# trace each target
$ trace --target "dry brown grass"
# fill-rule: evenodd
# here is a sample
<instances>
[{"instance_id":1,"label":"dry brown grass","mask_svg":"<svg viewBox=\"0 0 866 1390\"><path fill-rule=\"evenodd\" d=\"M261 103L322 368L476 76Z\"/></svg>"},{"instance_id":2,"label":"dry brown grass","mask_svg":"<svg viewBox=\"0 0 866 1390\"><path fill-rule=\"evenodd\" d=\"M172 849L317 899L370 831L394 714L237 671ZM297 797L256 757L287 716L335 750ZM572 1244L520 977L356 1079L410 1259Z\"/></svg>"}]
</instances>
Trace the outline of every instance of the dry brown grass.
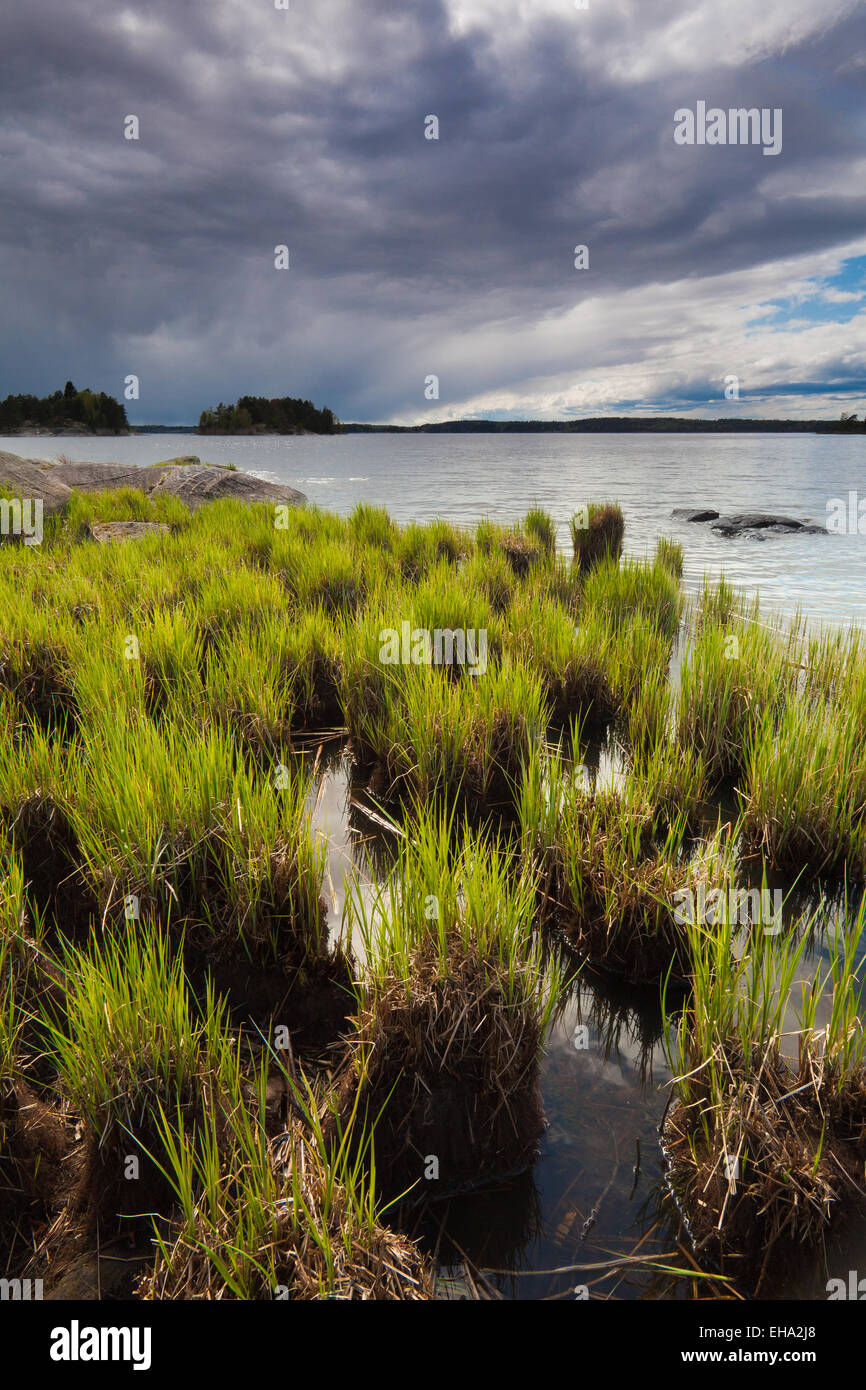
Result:
<instances>
[{"instance_id":1,"label":"dry brown grass","mask_svg":"<svg viewBox=\"0 0 866 1390\"><path fill-rule=\"evenodd\" d=\"M141 1281L137 1291L143 1299L282 1300L424 1301L433 1297L434 1267L413 1242L374 1219L359 1219L359 1209L323 1163L321 1148L298 1121L292 1121L289 1129L270 1145L269 1159L274 1184L255 1190L257 1212L246 1225L239 1202L250 1196L240 1183L240 1193L226 1193L216 1212L205 1213L206 1204L201 1202L192 1229L183 1229L158 1256L154 1270ZM238 1267L237 1254L257 1224L263 1235L249 1246ZM224 1279L222 1269L233 1265L241 1287Z\"/></svg>"},{"instance_id":2,"label":"dry brown grass","mask_svg":"<svg viewBox=\"0 0 866 1390\"><path fill-rule=\"evenodd\" d=\"M409 986L398 976L380 981L357 1016L338 1086L344 1113L358 1101L359 1111L377 1117L375 1140L377 1172L389 1194L400 1193L420 1180L420 1194L477 1184L490 1176L513 1171L530 1162L544 1127L538 1086L540 1027L537 1000L521 1002L519 989L511 998L499 958L484 958L474 942L467 943L455 932L447 944L447 970L436 943L424 944L414 952ZM440 1175L433 1183L424 1180L425 1159L436 1156Z\"/></svg>"},{"instance_id":3,"label":"dry brown grass","mask_svg":"<svg viewBox=\"0 0 866 1390\"><path fill-rule=\"evenodd\" d=\"M711 1259L737 1278L745 1292L757 1295L768 1275L775 1275L800 1247L811 1261L831 1225L864 1201L863 1166L866 1149L866 1076L850 1078L843 1088L812 1049L802 1049L799 1068L786 1066L776 1042L746 1058L736 1043L725 1048L722 1061L730 1079L723 1104L714 1104L698 1083L692 1103L677 1102L665 1120L664 1135L672 1181L688 1219L697 1254Z\"/></svg>"}]
</instances>

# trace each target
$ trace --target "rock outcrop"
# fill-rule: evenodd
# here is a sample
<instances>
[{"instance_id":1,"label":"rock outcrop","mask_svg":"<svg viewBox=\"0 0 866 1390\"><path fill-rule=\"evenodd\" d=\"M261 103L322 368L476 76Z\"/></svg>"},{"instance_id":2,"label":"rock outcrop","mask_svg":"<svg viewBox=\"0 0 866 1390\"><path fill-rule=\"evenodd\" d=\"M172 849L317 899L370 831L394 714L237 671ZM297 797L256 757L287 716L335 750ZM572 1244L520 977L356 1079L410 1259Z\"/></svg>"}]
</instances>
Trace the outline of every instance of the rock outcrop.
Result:
<instances>
[{"instance_id":1,"label":"rock outcrop","mask_svg":"<svg viewBox=\"0 0 866 1390\"><path fill-rule=\"evenodd\" d=\"M51 514L61 509L71 496L71 489L52 473L50 466L41 461L25 459L11 453L0 451L0 486L17 496L42 499L44 514Z\"/></svg>"},{"instance_id":2,"label":"rock outcrop","mask_svg":"<svg viewBox=\"0 0 866 1390\"><path fill-rule=\"evenodd\" d=\"M169 495L177 497L193 510L206 502L227 497L250 503L265 502L302 506L306 500L303 494L287 485L267 482L235 469L203 463L193 456L142 467L115 463L81 462L50 462L28 459L0 451L0 485L23 497L42 498L46 515L60 510L69 499L73 490L102 491L126 487L144 491L151 496Z\"/></svg>"}]
</instances>

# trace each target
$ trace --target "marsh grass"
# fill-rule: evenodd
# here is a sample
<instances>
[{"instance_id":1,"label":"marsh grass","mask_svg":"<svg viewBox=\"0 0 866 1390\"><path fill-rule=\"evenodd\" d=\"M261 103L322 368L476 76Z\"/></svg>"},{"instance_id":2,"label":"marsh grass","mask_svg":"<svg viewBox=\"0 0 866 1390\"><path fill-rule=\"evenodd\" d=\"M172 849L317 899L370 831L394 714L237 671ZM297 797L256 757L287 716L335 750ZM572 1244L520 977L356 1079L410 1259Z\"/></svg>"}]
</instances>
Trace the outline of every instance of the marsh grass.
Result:
<instances>
[{"instance_id":1,"label":"marsh grass","mask_svg":"<svg viewBox=\"0 0 866 1390\"><path fill-rule=\"evenodd\" d=\"M655 563L664 566L678 579L682 578L683 570L683 549L681 544L670 538L659 537L656 543L655 554Z\"/></svg>"},{"instance_id":2,"label":"marsh grass","mask_svg":"<svg viewBox=\"0 0 866 1390\"><path fill-rule=\"evenodd\" d=\"M0 820L6 833L13 835L21 861L26 888L39 914L52 932L59 927L65 932L76 935L87 930L98 907L83 873L70 792L75 768L80 765L81 745L77 738L63 743L33 721L25 721L21 737L7 742L0 764Z\"/></svg>"},{"instance_id":3,"label":"marsh grass","mask_svg":"<svg viewBox=\"0 0 866 1390\"><path fill-rule=\"evenodd\" d=\"M460 564L458 572L459 582L482 596L492 613L501 615L507 612L515 595L518 582L513 570L503 554L496 552L483 553L476 552Z\"/></svg>"},{"instance_id":4,"label":"marsh grass","mask_svg":"<svg viewBox=\"0 0 866 1390\"><path fill-rule=\"evenodd\" d=\"M161 1146L167 1157L166 1171L176 1195L178 1214L168 1234L157 1232L157 1263L138 1288L144 1299L273 1300L421 1300L433 1297L433 1267L412 1242L388 1229L383 1220L386 1213L376 1198L373 1126L353 1108L344 1125L325 1134L313 1091L292 1082L295 1115L285 1132L269 1143L264 1124L265 1066L257 1073L256 1106L251 1108L237 1085L227 1106L231 1118L227 1136L219 1131L214 1116L207 1116L194 1141L167 1113L161 1115Z\"/></svg>"},{"instance_id":5,"label":"marsh grass","mask_svg":"<svg viewBox=\"0 0 866 1390\"><path fill-rule=\"evenodd\" d=\"M646 757L651 758L659 747L672 744L667 736L670 730L672 711L672 696L667 667L647 665L637 679L641 682L634 691L631 699L624 702L626 712L622 723L626 744L636 758Z\"/></svg>"},{"instance_id":6,"label":"marsh grass","mask_svg":"<svg viewBox=\"0 0 866 1390\"><path fill-rule=\"evenodd\" d=\"M166 610L157 609L134 635L138 638L140 659L144 686L144 703L149 716L157 717L163 714L170 699L182 710L197 707L202 701L202 673L205 643L197 625L187 614L176 609ZM119 658L127 659L119 635L115 639Z\"/></svg>"},{"instance_id":7,"label":"marsh grass","mask_svg":"<svg viewBox=\"0 0 866 1390\"><path fill-rule=\"evenodd\" d=\"M704 760L711 784L742 775L755 732L766 716L773 717L778 711L792 682L785 654L765 630L753 624L735 624L728 630L706 624L682 661L677 735L682 748L691 748Z\"/></svg>"},{"instance_id":8,"label":"marsh grass","mask_svg":"<svg viewBox=\"0 0 866 1390\"><path fill-rule=\"evenodd\" d=\"M340 542L327 540L314 546L295 542L291 550L284 554L274 553L274 561L280 563L278 576L285 587L293 606L299 610L319 607L331 615L355 613L364 599L367 589L368 578L358 565L355 555Z\"/></svg>"},{"instance_id":9,"label":"marsh grass","mask_svg":"<svg viewBox=\"0 0 866 1390\"><path fill-rule=\"evenodd\" d=\"M34 992L31 980L31 961L26 945L28 910L22 866L11 841L0 845L0 1256L6 1269L18 1258L19 1243L23 1240L26 1251L27 1216L36 1204L34 1163L22 1140L26 1122L22 1098L26 1094L24 1078L31 1068L33 1041Z\"/></svg>"},{"instance_id":10,"label":"marsh grass","mask_svg":"<svg viewBox=\"0 0 866 1390\"><path fill-rule=\"evenodd\" d=\"M516 661L540 677L555 722L563 723L574 714L581 714L599 722L609 719L619 705L612 686L615 636L608 625L593 612L576 625L573 616L546 594L520 593L510 609L508 645Z\"/></svg>"},{"instance_id":11,"label":"marsh grass","mask_svg":"<svg viewBox=\"0 0 866 1390\"><path fill-rule=\"evenodd\" d=\"M377 1116L377 1166L385 1190L394 1195L412 1186L415 1198L424 1191L424 1155L436 1154L442 1190L525 1166L532 1156L543 1126L537 1084L540 1052L548 1023L562 987L562 977L544 956L533 929L537 886L531 872L513 863L498 841L478 835L449 816L423 811L414 819L386 883L369 899L357 886L346 902L350 931L359 938L365 969L357 985L358 1009L337 1089L342 1110L352 1106Z\"/></svg>"},{"instance_id":12,"label":"marsh grass","mask_svg":"<svg viewBox=\"0 0 866 1390\"><path fill-rule=\"evenodd\" d=\"M467 801L482 806L492 803L508 804L512 801L522 762L549 722L550 715L540 680L529 671L506 657L481 675L459 682L445 680L435 669L425 666L406 667L404 680L386 686L387 713L384 728L385 751L377 784L388 795Z\"/></svg>"},{"instance_id":13,"label":"marsh grass","mask_svg":"<svg viewBox=\"0 0 866 1390\"><path fill-rule=\"evenodd\" d=\"M615 631L620 631L641 620L654 627L671 643L678 630L683 604L678 580L666 566L658 563L648 566L640 561L628 559L620 564L617 560L603 556L594 562L583 586L583 612L595 612L605 617Z\"/></svg>"},{"instance_id":14,"label":"marsh grass","mask_svg":"<svg viewBox=\"0 0 866 1390\"><path fill-rule=\"evenodd\" d=\"M145 522L161 522L177 528L186 528L191 520L189 510L181 500L169 495L152 495L127 487L110 490L93 492L74 491L64 508L64 538L73 543L85 538L90 522L140 521Z\"/></svg>"},{"instance_id":15,"label":"marsh grass","mask_svg":"<svg viewBox=\"0 0 866 1390\"><path fill-rule=\"evenodd\" d=\"M590 508L590 525L574 535L576 565L557 555L554 519L537 507L514 527L483 521L472 533L441 521L397 527L382 509L360 505L350 517L221 501L182 515L160 499L103 494L74 500L36 548L0 546L0 817L5 844L0 902L0 1079L26 1058L58 1113L80 1114L89 1136L89 1204L147 1201L112 1188L123 1153L147 1157L160 1225L157 1270L141 1287L147 1297L268 1298L282 1284L290 1297L426 1297L430 1267L383 1223L377 1192L424 1194L423 1156L439 1155L444 1189L529 1164L542 1126L536 1068L565 968L577 956L629 983L691 980L699 946L673 912L680 887L730 882L740 827L712 825L706 794L733 777L745 804L743 847L760 847L778 869L858 876L863 870L864 782L857 735L866 717L863 647L857 638L770 632L726 583L703 585L676 701L669 670L683 615L678 547L662 539L652 562L621 561L622 517L616 506ZM346 921L363 948L351 1020L322 1006L322 980L345 993L350 962L328 944L322 889L327 845L311 828L315 786L298 753L346 730L365 792L393 822L395 846L351 892ZM731 1000L745 983L721 929L704 993L720 1030L738 1028L738 1053L718 1046L709 1079L707 1127L682 1130L716 1162L719 1134L733 1135L733 1095L789 1104L765 1085L756 1048L772 1033L769 1005L737 1022ZM293 1114L280 1146L269 1146L263 1092L276 1058L253 1060L252 1023L268 1028L286 1002L297 1056L309 1057L292 1004L322 1015L328 1066L313 1094L292 1066ZM839 1134L857 1119L861 1060L843 951L836 965L835 1078L819 1095ZM406 623L426 630L487 632L487 666L389 663L381 635ZM612 790L574 768L591 719L626 763ZM86 539L90 519L166 519L170 532L108 547ZM824 1188L800 1185L808 1237ZM709 1022L696 1044L683 1037L699 1063L712 1043ZM15 972L40 960L53 983ZM126 659L129 636L139 640L139 659ZM799 1116L811 1136L812 1100Z\"/></svg>"},{"instance_id":16,"label":"marsh grass","mask_svg":"<svg viewBox=\"0 0 866 1390\"><path fill-rule=\"evenodd\" d=\"M529 514L534 517L531 531L517 525L511 527L485 520L476 525L475 543L481 556L503 555L517 578L524 578L535 568L541 567L552 561L555 548L550 549L549 536L544 520L544 514L536 512Z\"/></svg>"},{"instance_id":17,"label":"marsh grass","mask_svg":"<svg viewBox=\"0 0 866 1390\"><path fill-rule=\"evenodd\" d=\"M25 892L23 869L11 843L0 847L0 970L0 1138L9 1115L14 1089L14 1080L18 1066L18 1046L25 1021L21 1000L23 989L22 975L26 970L26 960L20 946L20 939L26 920Z\"/></svg>"},{"instance_id":18,"label":"marsh grass","mask_svg":"<svg viewBox=\"0 0 866 1390\"><path fill-rule=\"evenodd\" d=\"M856 627L847 630L831 628L810 635L806 644L803 665L805 675L803 693L831 708L842 708L854 704L862 710L862 695L866 657L862 630Z\"/></svg>"},{"instance_id":19,"label":"marsh grass","mask_svg":"<svg viewBox=\"0 0 866 1390\"><path fill-rule=\"evenodd\" d=\"M630 774L619 789L602 788L586 791L558 756L548 757L529 761L524 770L519 807L522 840L537 866L540 880L542 920L560 931L577 952L597 967L635 984L652 983L668 976L683 982L690 969L689 940L677 914L678 893L702 878L716 884L731 875L732 851L728 839L719 832L704 844L697 858L688 843L688 816L671 809L664 816L650 799L647 778Z\"/></svg>"},{"instance_id":20,"label":"marsh grass","mask_svg":"<svg viewBox=\"0 0 866 1390\"><path fill-rule=\"evenodd\" d=\"M313 842L307 807L308 779L294 767L283 765L279 780L267 781L238 761L229 730L214 724L203 737L192 725L168 724L158 729L144 719L110 725L88 740L76 765L69 812L83 869L106 915L122 914L127 897L137 897L140 909L168 913L206 953L244 952L263 961L297 961L298 954L317 953L322 941L321 889L324 846Z\"/></svg>"},{"instance_id":21,"label":"marsh grass","mask_svg":"<svg viewBox=\"0 0 866 1390\"><path fill-rule=\"evenodd\" d=\"M270 762L282 760L282 750L291 747L291 728L295 714L291 680L277 658L283 633L273 634L266 618L261 625L240 626L224 638L219 649L209 651L206 660L202 696L207 719L231 730L241 745L266 765Z\"/></svg>"},{"instance_id":22,"label":"marsh grass","mask_svg":"<svg viewBox=\"0 0 866 1390\"><path fill-rule=\"evenodd\" d=\"M395 550L400 576L411 582L416 582L443 560L452 565L471 555L474 545L472 537L444 520L435 520L424 525L411 521L401 532Z\"/></svg>"},{"instance_id":23,"label":"marsh grass","mask_svg":"<svg viewBox=\"0 0 866 1390\"><path fill-rule=\"evenodd\" d=\"M804 869L812 876L839 874L861 883L866 877L866 763L863 755L862 724L848 713L813 706L798 697L790 696L778 718L768 713L752 733L744 782L746 833L777 867L798 872Z\"/></svg>"},{"instance_id":24,"label":"marsh grass","mask_svg":"<svg viewBox=\"0 0 866 1390\"><path fill-rule=\"evenodd\" d=\"M693 969L691 997L680 1017L665 1016L666 1044L677 1097L664 1128L673 1181L690 1220L692 1238L707 1258L730 1258L746 1291L757 1294L776 1260L790 1260L799 1250L812 1260L832 1224L863 1204L862 1177L866 1081L864 1032L859 1010L865 900L830 930L828 968L803 979L805 951L816 916L782 937L753 932L747 950L736 952L729 913L713 927L690 926ZM798 983L801 997L799 1027L791 1031L788 1015ZM825 1027L816 1028L818 1005L830 995Z\"/></svg>"},{"instance_id":25,"label":"marsh grass","mask_svg":"<svg viewBox=\"0 0 866 1390\"><path fill-rule=\"evenodd\" d=\"M744 615L757 617L756 610L748 605L737 593L733 586L723 577L715 582L706 577L702 582L694 608L694 628L698 635L707 628L727 629L734 621L741 621Z\"/></svg>"},{"instance_id":26,"label":"marsh grass","mask_svg":"<svg viewBox=\"0 0 866 1390\"><path fill-rule=\"evenodd\" d=\"M617 503L590 503L583 510L572 517L570 524L574 561L581 571L588 571L603 561L617 563L621 555L625 528L622 510Z\"/></svg>"},{"instance_id":27,"label":"marsh grass","mask_svg":"<svg viewBox=\"0 0 866 1390\"><path fill-rule=\"evenodd\" d=\"M32 590L23 594L7 593L2 635L0 639L0 688L11 693L21 714L34 719L47 730L55 730L61 735L67 735L79 723L79 711L75 700L73 671L75 654L80 647L79 633L72 615L52 612L47 606L34 607L35 594Z\"/></svg>"},{"instance_id":28,"label":"marsh grass","mask_svg":"<svg viewBox=\"0 0 866 1390\"><path fill-rule=\"evenodd\" d=\"M45 1017L45 1030L68 1101L88 1126L92 1172L88 1196L104 1211L147 1211L147 1201L164 1190L157 1164L166 1156L158 1147L160 1109L181 1115L184 1127L193 1128L209 1110L219 1114L222 1088L237 1065L224 1007L208 990L200 1011L188 994L180 954L172 954L168 936L151 923L141 923L119 935L92 942L84 949L67 950L61 960L66 980L66 1016L60 1025ZM124 1167L131 1155L148 1168L137 1182L125 1181Z\"/></svg>"},{"instance_id":29,"label":"marsh grass","mask_svg":"<svg viewBox=\"0 0 866 1390\"><path fill-rule=\"evenodd\" d=\"M386 509L381 507L375 507L365 503L358 503L348 520L348 533L361 548L372 547L387 551L393 551L399 540L399 529L391 519Z\"/></svg>"},{"instance_id":30,"label":"marsh grass","mask_svg":"<svg viewBox=\"0 0 866 1390\"><path fill-rule=\"evenodd\" d=\"M682 749L674 738L661 735L655 743L635 744L633 767L636 780L644 786L647 800L669 824L682 817L689 833L696 834L700 828L702 815L709 798L707 769L702 757L692 749Z\"/></svg>"},{"instance_id":31,"label":"marsh grass","mask_svg":"<svg viewBox=\"0 0 866 1390\"><path fill-rule=\"evenodd\" d=\"M523 529L527 536L536 540L546 556L551 560L555 556L556 550L557 529L554 520L547 511L536 505L530 509L523 521Z\"/></svg>"}]
</instances>

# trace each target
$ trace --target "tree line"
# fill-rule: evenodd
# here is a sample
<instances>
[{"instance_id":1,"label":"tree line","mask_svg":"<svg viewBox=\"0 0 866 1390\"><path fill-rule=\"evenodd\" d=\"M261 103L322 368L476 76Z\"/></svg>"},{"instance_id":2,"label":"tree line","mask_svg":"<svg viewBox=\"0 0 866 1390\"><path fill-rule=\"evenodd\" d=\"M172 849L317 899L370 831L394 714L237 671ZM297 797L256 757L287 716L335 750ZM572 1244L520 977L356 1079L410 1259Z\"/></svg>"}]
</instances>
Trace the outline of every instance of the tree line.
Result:
<instances>
[{"instance_id":1,"label":"tree line","mask_svg":"<svg viewBox=\"0 0 866 1390\"><path fill-rule=\"evenodd\" d=\"M77 390L71 381L67 381L63 391L58 390L49 396L39 397L29 394L10 395L0 402L0 433L13 431L29 425L52 429L61 429L70 425L80 425L92 432L115 434L128 432L128 423L124 406L105 392L96 393L88 389Z\"/></svg>"},{"instance_id":2,"label":"tree line","mask_svg":"<svg viewBox=\"0 0 866 1390\"><path fill-rule=\"evenodd\" d=\"M317 409L311 401L293 397L273 398L241 396L235 405L227 405L221 402L214 408L203 410L198 427L199 434L253 434L260 433L297 434L306 432L318 434L334 434L342 429L340 422L329 408Z\"/></svg>"}]
</instances>

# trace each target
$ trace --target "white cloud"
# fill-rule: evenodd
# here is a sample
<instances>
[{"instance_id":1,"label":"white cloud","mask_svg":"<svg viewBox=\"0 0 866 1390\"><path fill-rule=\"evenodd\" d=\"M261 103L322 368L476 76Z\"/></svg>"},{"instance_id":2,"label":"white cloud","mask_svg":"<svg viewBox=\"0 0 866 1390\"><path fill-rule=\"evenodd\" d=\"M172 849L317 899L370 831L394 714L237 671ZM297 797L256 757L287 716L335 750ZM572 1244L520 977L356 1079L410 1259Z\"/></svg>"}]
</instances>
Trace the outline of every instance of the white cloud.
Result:
<instances>
[{"instance_id":1,"label":"white cloud","mask_svg":"<svg viewBox=\"0 0 866 1390\"><path fill-rule=\"evenodd\" d=\"M427 361L446 363L438 409L423 403L415 415L400 418L400 424L504 411L525 418L553 418L569 412L602 413L622 401L639 401L648 406L670 397L689 396L696 387L711 383L701 414L726 414L725 377L737 375L743 399L734 407L741 414L750 414L747 394L805 381L831 380L839 369L866 376L866 309L854 316L841 332L835 323L764 323L767 300L787 299L798 286L803 298L820 297L834 302L819 280L837 274L845 258L866 254L866 240L817 256L806 256L735 272L593 296L564 314L523 327L498 325L444 336L426 351ZM786 413L809 416L821 412L821 402L804 393L801 399L786 398ZM509 387L465 392L460 384L477 378L481 362L489 379L511 380Z\"/></svg>"},{"instance_id":2,"label":"white cloud","mask_svg":"<svg viewBox=\"0 0 866 1390\"><path fill-rule=\"evenodd\" d=\"M622 82L658 80L669 74L723 67L737 67L767 58L824 32L856 10L860 0L760 0L696 0L695 4L672 0L589 0L588 10L578 10L572 0L446 0L453 32L460 35L482 30L495 50L502 53L525 42L529 34L555 19L572 29L574 49L585 57L586 66Z\"/></svg>"}]
</instances>

